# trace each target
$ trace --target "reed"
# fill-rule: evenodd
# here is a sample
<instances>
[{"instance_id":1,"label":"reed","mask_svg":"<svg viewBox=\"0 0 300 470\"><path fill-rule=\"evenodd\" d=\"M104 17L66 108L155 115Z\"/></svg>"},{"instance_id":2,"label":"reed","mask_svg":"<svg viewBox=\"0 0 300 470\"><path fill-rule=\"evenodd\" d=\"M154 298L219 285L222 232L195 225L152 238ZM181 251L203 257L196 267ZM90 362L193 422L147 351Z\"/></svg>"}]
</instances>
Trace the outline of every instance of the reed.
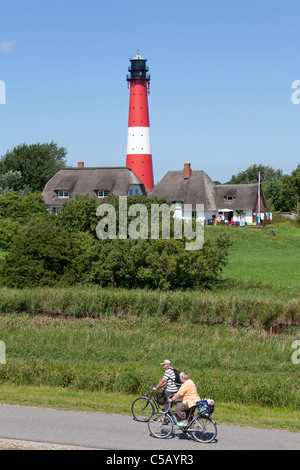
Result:
<instances>
[{"instance_id":1,"label":"reed","mask_svg":"<svg viewBox=\"0 0 300 470\"><path fill-rule=\"evenodd\" d=\"M83 286L68 288L41 288L18 290L4 288L0 289L0 312L5 313L55 315L79 318L89 317L94 318L127 317L166 318L172 321L185 321L209 325L222 324L246 326L270 327L280 325L300 325L300 300L298 296L287 299L273 294L269 296L264 293L247 292L242 295L238 292L228 290L214 291L173 291L165 292L146 290L131 290Z\"/></svg>"}]
</instances>

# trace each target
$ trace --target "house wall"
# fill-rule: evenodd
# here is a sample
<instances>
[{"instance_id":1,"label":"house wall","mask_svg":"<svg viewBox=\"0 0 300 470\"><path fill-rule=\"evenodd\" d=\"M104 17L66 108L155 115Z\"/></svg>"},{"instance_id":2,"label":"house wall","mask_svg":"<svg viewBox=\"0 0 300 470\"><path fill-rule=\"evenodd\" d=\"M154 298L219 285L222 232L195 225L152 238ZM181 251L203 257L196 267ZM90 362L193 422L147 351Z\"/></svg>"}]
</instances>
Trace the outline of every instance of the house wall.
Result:
<instances>
[{"instance_id":1,"label":"house wall","mask_svg":"<svg viewBox=\"0 0 300 470\"><path fill-rule=\"evenodd\" d=\"M188 219L192 218L192 212L190 211L184 211L183 208L183 204L179 202L177 202L172 206L174 210L174 217L177 218L184 219ZM212 218L212 214L215 212L197 212L196 215L196 220L201 220L205 219L207 223L208 219Z\"/></svg>"},{"instance_id":2,"label":"house wall","mask_svg":"<svg viewBox=\"0 0 300 470\"><path fill-rule=\"evenodd\" d=\"M201 212L197 212L196 220L205 219L206 225L209 220L213 219L213 215L215 215L217 219L220 215L222 221L226 219L226 218L224 213L220 213L216 210L217 211L207 211L203 213ZM174 204L174 218L180 218L187 219L192 218L192 212L187 211L183 211L183 205L178 202ZM251 223L253 219L253 211L244 211L244 216L240 217L236 212L237 211L233 211L233 216L232 221L238 221L243 220L248 223Z\"/></svg>"},{"instance_id":3,"label":"house wall","mask_svg":"<svg viewBox=\"0 0 300 470\"><path fill-rule=\"evenodd\" d=\"M242 216L238 215L234 210L233 220L236 221L244 220L245 222L250 223L253 221L253 212L251 211L244 211L244 213L245 215L241 217Z\"/></svg>"}]
</instances>

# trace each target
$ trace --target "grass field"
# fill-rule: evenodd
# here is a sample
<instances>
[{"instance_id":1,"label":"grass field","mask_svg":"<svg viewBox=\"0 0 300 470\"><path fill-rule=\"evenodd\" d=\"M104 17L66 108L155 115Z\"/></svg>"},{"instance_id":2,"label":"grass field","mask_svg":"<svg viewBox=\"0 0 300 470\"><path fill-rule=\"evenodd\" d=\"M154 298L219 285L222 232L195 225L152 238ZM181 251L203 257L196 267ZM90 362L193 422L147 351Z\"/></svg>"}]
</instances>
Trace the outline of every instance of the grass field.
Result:
<instances>
[{"instance_id":1,"label":"grass field","mask_svg":"<svg viewBox=\"0 0 300 470\"><path fill-rule=\"evenodd\" d=\"M233 244L230 251L229 264L224 268L223 275L223 279L229 279L233 281L242 281L245 283L255 281L262 284L262 288L270 286L274 290L278 289L291 291L293 294L294 288L299 289L300 281L300 226L288 221L284 221L279 223L271 225L267 225L264 229L232 227L207 227L205 234L210 239L221 233L228 233ZM271 233L271 229L275 232L275 236Z\"/></svg>"},{"instance_id":2,"label":"grass field","mask_svg":"<svg viewBox=\"0 0 300 470\"><path fill-rule=\"evenodd\" d=\"M169 293L165 294L146 292L105 291L108 295L104 302L99 304L100 290L86 288L18 291L4 289L0 293L0 340L5 341L7 350L7 366L0 366L0 402L96 411L128 413L131 401L138 394L146 391L149 385L159 381L162 371L159 362L168 356L179 370L187 370L195 381L201 396L210 396L216 400L216 420L224 423L299 430L300 396L300 366L292 362L292 343L300 337L299 326L282 330L272 329L273 320L291 323L300 318L299 286L300 282L300 228L293 223L284 222L272 227L276 235L272 235L268 226L265 230L224 227L207 227L206 236L211 239L221 233L228 233L233 243L228 264L222 273L223 282L211 292ZM205 318L214 315L214 326L206 326ZM158 307L169 315L155 314Z\"/></svg>"},{"instance_id":3,"label":"grass field","mask_svg":"<svg viewBox=\"0 0 300 470\"><path fill-rule=\"evenodd\" d=\"M121 318L102 319L16 315L1 315L0 320L1 335L6 344L8 357L7 365L0 368L0 401L4 402L36 405L64 407L63 397L69 397L64 406L73 410L78 399L78 408L98 411L130 413L129 405L133 397L149 390L149 386L158 382L163 372L160 362L165 356L171 358L175 366L188 372L197 385L200 395L212 397L220 406L218 422L252 425L276 425L277 428L299 430L296 418L299 414L300 394L300 368L292 362L292 345L297 331L291 331L275 336L261 329L231 327L224 325L210 327L183 322L179 323L155 318ZM108 398L115 399L118 395L123 397L121 402L110 402ZM28 393L19 400L23 386ZM15 389L9 400L7 390Z\"/></svg>"}]
</instances>

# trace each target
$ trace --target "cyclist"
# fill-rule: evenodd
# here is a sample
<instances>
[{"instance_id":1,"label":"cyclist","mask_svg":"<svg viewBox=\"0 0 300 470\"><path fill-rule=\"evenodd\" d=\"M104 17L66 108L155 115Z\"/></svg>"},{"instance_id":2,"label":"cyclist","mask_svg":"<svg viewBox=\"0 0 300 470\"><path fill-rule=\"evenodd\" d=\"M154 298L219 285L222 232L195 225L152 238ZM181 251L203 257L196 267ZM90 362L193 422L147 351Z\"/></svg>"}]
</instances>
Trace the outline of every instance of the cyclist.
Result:
<instances>
[{"instance_id":1,"label":"cyclist","mask_svg":"<svg viewBox=\"0 0 300 470\"><path fill-rule=\"evenodd\" d=\"M176 407L175 412L180 421L178 422L178 426L183 426L183 427L187 425L187 417L189 413L190 408L194 407L200 399L199 395L198 395L196 387L194 383L188 376L185 372L180 372L180 379L182 384L178 391L173 396L169 398L169 402L174 401L179 398L183 399Z\"/></svg>"},{"instance_id":2,"label":"cyclist","mask_svg":"<svg viewBox=\"0 0 300 470\"><path fill-rule=\"evenodd\" d=\"M166 412L168 409L168 402L169 398L177 392L179 387L176 385L175 380L175 373L170 361L166 358L164 361L160 363L163 367L165 371L163 376L159 383L158 383L156 387L153 387L153 390L157 390L159 388L166 386L165 390L164 391L164 411Z\"/></svg>"}]
</instances>

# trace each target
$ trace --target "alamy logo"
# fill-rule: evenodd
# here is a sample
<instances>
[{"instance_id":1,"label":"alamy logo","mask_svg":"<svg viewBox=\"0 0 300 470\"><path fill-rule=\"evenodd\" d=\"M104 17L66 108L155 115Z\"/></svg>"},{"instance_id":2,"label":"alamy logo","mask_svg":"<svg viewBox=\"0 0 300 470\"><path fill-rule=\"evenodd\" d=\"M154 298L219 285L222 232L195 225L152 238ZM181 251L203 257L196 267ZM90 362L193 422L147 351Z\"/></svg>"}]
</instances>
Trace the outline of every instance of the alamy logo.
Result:
<instances>
[{"instance_id":1,"label":"alamy logo","mask_svg":"<svg viewBox=\"0 0 300 470\"><path fill-rule=\"evenodd\" d=\"M0 364L6 364L6 347L4 342L2 341L0 341Z\"/></svg>"},{"instance_id":2,"label":"alamy logo","mask_svg":"<svg viewBox=\"0 0 300 470\"><path fill-rule=\"evenodd\" d=\"M96 230L97 235L100 240L111 239L116 239L118 234L118 238L125 240L129 238L134 240L141 239L151 239L156 240L161 238L165 240L171 238L171 220L173 220L173 235L174 239L182 239L191 240L185 244L185 250L199 250L203 247L204 241L204 204L197 204L195 213L197 216L193 223L192 215L194 207L190 204L184 204L184 212L190 214L190 217L182 219L174 217L174 208L166 204L151 204L151 210L143 204L133 204L128 207L127 200L127 196L119 197L119 222L117 228L117 216L115 207L108 203L99 205L97 211L97 216L101 218Z\"/></svg>"},{"instance_id":3,"label":"alamy logo","mask_svg":"<svg viewBox=\"0 0 300 470\"><path fill-rule=\"evenodd\" d=\"M300 104L300 80L295 80L292 84L292 89L293 89L297 90L293 92L292 97L292 103L296 105Z\"/></svg>"},{"instance_id":4,"label":"alamy logo","mask_svg":"<svg viewBox=\"0 0 300 470\"><path fill-rule=\"evenodd\" d=\"M293 353L292 357L292 361L294 365L299 365L300 363L300 340L295 340L292 345L292 349L293 349L297 350Z\"/></svg>"},{"instance_id":5,"label":"alamy logo","mask_svg":"<svg viewBox=\"0 0 300 470\"><path fill-rule=\"evenodd\" d=\"M5 105L6 103L6 85L4 81L0 80L0 104Z\"/></svg>"}]
</instances>

